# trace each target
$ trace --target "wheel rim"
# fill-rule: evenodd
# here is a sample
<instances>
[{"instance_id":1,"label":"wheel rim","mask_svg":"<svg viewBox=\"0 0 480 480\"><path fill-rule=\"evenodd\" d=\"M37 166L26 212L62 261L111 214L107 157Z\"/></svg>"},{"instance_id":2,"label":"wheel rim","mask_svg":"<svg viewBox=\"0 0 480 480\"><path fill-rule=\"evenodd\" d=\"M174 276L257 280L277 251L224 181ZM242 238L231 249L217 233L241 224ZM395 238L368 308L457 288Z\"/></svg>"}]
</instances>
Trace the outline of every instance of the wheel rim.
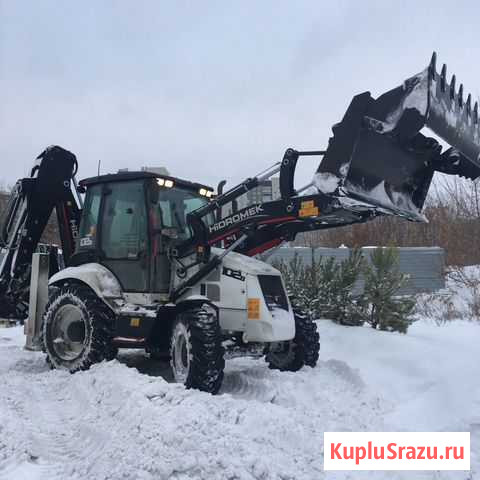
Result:
<instances>
[{"instance_id":1,"label":"wheel rim","mask_svg":"<svg viewBox=\"0 0 480 480\"><path fill-rule=\"evenodd\" d=\"M172 350L171 354L172 358L172 364L173 374L176 381L184 383L187 379L190 368L191 355L190 348L189 333L186 327L183 323L177 323L172 336Z\"/></svg>"},{"instance_id":2,"label":"wheel rim","mask_svg":"<svg viewBox=\"0 0 480 480\"><path fill-rule=\"evenodd\" d=\"M79 357L84 350L86 343L86 336L87 328L85 320L85 316L82 310L77 305L64 305L57 311L53 320L51 329L53 349L58 357L65 361L71 361Z\"/></svg>"}]
</instances>

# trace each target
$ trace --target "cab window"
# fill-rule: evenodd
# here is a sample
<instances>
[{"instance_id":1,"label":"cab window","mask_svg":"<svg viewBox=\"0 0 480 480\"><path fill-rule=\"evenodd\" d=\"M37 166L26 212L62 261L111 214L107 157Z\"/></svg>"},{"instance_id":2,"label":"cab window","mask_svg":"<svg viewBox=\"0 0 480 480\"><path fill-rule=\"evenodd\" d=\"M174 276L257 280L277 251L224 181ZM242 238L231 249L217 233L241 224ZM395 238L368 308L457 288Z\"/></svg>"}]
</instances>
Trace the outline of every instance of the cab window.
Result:
<instances>
[{"instance_id":1,"label":"cab window","mask_svg":"<svg viewBox=\"0 0 480 480\"><path fill-rule=\"evenodd\" d=\"M94 247L96 243L97 233L97 228L100 206L102 185L95 185L89 188L86 196L84 208L82 214L82 219L80 227L78 240L80 248L85 247Z\"/></svg>"},{"instance_id":2,"label":"cab window","mask_svg":"<svg viewBox=\"0 0 480 480\"><path fill-rule=\"evenodd\" d=\"M147 238L147 220L143 182L137 182L117 182L108 184L108 190L104 200L102 228L101 234L102 240L102 251L107 259L137 259L141 253L146 252Z\"/></svg>"},{"instance_id":3,"label":"cab window","mask_svg":"<svg viewBox=\"0 0 480 480\"><path fill-rule=\"evenodd\" d=\"M191 232L187 224L187 215L191 212L205 205L208 201L205 197L193 192L175 187L171 188L159 187L157 185L158 191L157 199L154 206L155 215L158 219L157 223L164 228L170 228L175 230L178 240L185 240L191 237ZM214 218L208 214L204 219L208 223Z\"/></svg>"}]
</instances>

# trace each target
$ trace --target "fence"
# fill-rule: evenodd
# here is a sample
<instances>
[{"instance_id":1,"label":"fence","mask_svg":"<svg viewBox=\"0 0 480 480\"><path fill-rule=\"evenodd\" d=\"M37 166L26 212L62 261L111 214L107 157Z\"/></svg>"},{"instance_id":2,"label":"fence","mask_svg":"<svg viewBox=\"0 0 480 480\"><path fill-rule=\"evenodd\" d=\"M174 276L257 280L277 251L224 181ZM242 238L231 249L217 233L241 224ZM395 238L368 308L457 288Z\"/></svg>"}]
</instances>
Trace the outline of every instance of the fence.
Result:
<instances>
[{"instance_id":1,"label":"fence","mask_svg":"<svg viewBox=\"0 0 480 480\"><path fill-rule=\"evenodd\" d=\"M408 280L399 293L408 295L439 290L445 287L445 253L443 249L438 247L416 247L406 248L398 248L399 254L399 270L408 275ZM281 247L274 251L266 260L269 263L282 260L288 263L296 254L304 264L311 264L313 255L316 260L325 257L333 257L337 260L340 261L348 257L350 252L350 248L325 248L321 247L312 249L307 247ZM365 257L368 261L371 251L377 247L365 247L361 249ZM355 286L354 291L359 292L363 289L363 279L360 279Z\"/></svg>"}]
</instances>

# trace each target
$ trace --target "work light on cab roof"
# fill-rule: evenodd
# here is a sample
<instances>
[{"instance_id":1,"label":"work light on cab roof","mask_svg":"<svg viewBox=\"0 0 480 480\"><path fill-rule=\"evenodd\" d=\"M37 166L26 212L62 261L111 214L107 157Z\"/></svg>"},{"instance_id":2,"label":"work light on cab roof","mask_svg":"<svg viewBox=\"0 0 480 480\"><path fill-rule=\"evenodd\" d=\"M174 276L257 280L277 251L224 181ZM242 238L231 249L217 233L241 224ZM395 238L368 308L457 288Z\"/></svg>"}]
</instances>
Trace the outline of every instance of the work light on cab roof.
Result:
<instances>
[{"instance_id":1,"label":"work light on cab roof","mask_svg":"<svg viewBox=\"0 0 480 480\"><path fill-rule=\"evenodd\" d=\"M157 179L157 184L160 186L168 188L172 188L174 185L174 181L170 179L158 178Z\"/></svg>"}]
</instances>

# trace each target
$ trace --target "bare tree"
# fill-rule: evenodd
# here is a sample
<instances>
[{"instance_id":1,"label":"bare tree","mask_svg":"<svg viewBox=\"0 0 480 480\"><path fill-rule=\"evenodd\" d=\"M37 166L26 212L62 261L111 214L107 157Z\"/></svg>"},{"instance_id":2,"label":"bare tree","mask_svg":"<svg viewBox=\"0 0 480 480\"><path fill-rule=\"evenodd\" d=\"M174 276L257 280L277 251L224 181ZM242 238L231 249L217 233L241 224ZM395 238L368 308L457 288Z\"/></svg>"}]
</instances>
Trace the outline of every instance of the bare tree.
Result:
<instances>
[{"instance_id":1,"label":"bare tree","mask_svg":"<svg viewBox=\"0 0 480 480\"><path fill-rule=\"evenodd\" d=\"M376 246L400 246L407 247L430 246L438 246L445 249L447 265L455 265L460 266L476 264L480 264L480 183L464 179L443 176L438 178L432 186L424 211L429 221L425 223L408 222L402 219L394 217L381 217L367 223L307 233L298 236L296 243L300 245L336 247L344 244L349 247Z\"/></svg>"}]
</instances>

